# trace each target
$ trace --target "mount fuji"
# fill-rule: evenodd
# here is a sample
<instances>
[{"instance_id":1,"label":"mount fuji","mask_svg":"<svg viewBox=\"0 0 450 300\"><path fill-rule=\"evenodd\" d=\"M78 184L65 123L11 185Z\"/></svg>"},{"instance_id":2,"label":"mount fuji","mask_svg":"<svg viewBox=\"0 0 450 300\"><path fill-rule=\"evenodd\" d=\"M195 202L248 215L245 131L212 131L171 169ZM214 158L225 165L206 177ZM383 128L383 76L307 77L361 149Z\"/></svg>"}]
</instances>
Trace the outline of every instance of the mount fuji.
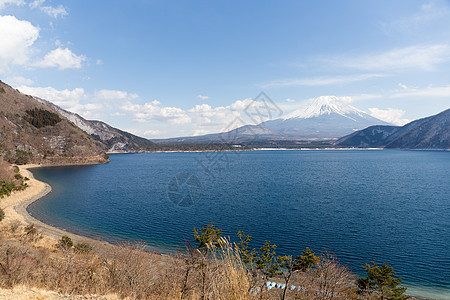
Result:
<instances>
[{"instance_id":1,"label":"mount fuji","mask_svg":"<svg viewBox=\"0 0 450 300\"><path fill-rule=\"evenodd\" d=\"M281 118L264 122L262 125L277 133L279 137L301 139L319 138L326 139L339 137L373 125L392 125L373 117L362 111L346 103L340 98L333 96L322 96L302 103L298 109Z\"/></svg>"},{"instance_id":2,"label":"mount fuji","mask_svg":"<svg viewBox=\"0 0 450 300\"><path fill-rule=\"evenodd\" d=\"M153 140L154 142L159 143L192 144L207 143L225 143L229 142L223 137L233 137L233 142L242 143L268 141L276 142L283 141L306 141L333 140L373 125L392 125L383 121L373 117L362 111L350 105L337 96L322 96L317 98L301 103L297 109L283 117L276 119L263 122L257 125L246 125L227 132L200 136L175 138L160 140Z\"/></svg>"}]
</instances>

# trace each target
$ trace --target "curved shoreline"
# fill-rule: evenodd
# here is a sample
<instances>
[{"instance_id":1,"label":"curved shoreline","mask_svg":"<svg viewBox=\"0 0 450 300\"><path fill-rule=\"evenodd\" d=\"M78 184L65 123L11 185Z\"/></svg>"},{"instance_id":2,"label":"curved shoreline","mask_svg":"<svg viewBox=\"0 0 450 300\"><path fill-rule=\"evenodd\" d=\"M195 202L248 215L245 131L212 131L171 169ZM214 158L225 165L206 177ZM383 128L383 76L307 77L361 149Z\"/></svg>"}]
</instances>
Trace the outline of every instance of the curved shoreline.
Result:
<instances>
[{"instance_id":1,"label":"curved shoreline","mask_svg":"<svg viewBox=\"0 0 450 300\"><path fill-rule=\"evenodd\" d=\"M7 200L2 202L2 207L5 211L5 224L10 224L17 221L24 225L34 224L42 235L52 240L58 241L63 235L67 235L75 242L87 242L94 246L97 245L112 245L105 241L82 236L47 224L37 219L28 213L27 208L30 204L49 194L53 188L47 183L37 180L29 169L43 167L42 165L31 165L33 164L19 166L20 174L24 177L28 177L28 188L22 191L17 191L13 193L8 197L1 200Z\"/></svg>"}]
</instances>

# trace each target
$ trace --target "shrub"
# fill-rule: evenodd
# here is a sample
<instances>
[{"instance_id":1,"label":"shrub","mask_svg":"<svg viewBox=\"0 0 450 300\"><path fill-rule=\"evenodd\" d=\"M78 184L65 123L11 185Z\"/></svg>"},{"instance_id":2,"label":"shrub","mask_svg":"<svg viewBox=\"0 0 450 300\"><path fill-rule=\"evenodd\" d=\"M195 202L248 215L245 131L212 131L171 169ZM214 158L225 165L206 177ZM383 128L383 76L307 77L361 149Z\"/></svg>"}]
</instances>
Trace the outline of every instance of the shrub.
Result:
<instances>
[{"instance_id":1,"label":"shrub","mask_svg":"<svg viewBox=\"0 0 450 300\"><path fill-rule=\"evenodd\" d=\"M3 220L5 215L4 211L0 208L0 221L2 221Z\"/></svg>"},{"instance_id":2,"label":"shrub","mask_svg":"<svg viewBox=\"0 0 450 300\"><path fill-rule=\"evenodd\" d=\"M32 241L36 241L38 238L38 233L36 227L35 228L34 224L29 224L31 225L27 225L24 229L25 237L30 240Z\"/></svg>"},{"instance_id":3,"label":"shrub","mask_svg":"<svg viewBox=\"0 0 450 300\"><path fill-rule=\"evenodd\" d=\"M23 165L28 163L33 155L31 152L29 152L21 150L16 150L15 152L15 156L11 156L11 153L9 153L7 161L12 164ZM19 171L18 167L16 166L17 168L15 172L18 173Z\"/></svg>"},{"instance_id":4,"label":"shrub","mask_svg":"<svg viewBox=\"0 0 450 300\"><path fill-rule=\"evenodd\" d=\"M92 246L87 243L77 243L74 247L74 251L78 253L88 253L92 251Z\"/></svg>"},{"instance_id":5,"label":"shrub","mask_svg":"<svg viewBox=\"0 0 450 300\"><path fill-rule=\"evenodd\" d=\"M0 198L2 198L5 196L10 196L12 191L13 191L17 189L17 187L14 182L6 181L0 181Z\"/></svg>"},{"instance_id":6,"label":"shrub","mask_svg":"<svg viewBox=\"0 0 450 300\"><path fill-rule=\"evenodd\" d=\"M63 249L64 250L70 249L73 245L73 242L71 238L65 235L64 234L58 242L57 246Z\"/></svg>"}]
</instances>

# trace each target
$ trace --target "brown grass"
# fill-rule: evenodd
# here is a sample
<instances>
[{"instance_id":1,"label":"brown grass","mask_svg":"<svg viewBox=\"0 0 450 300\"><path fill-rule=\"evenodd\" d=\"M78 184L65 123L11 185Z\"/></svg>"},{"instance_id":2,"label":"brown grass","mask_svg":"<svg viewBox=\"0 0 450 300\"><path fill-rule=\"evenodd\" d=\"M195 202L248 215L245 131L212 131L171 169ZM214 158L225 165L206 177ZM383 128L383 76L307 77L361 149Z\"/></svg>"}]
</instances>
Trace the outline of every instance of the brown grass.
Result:
<instances>
[{"instance_id":1,"label":"brown grass","mask_svg":"<svg viewBox=\"0 0 450 300\"><path fill-rule=\"evenodd\" d=\"M4 161L2 156L0 154L0 181L13 181L14 179L14 174L13 170L9 165L9 164Z\"/></svg>"},{"instance_id":2,"label":"brown grass","mask_svg":"<svg viewBox=\"0 0 450 300\"><path fill-rule=\"evenodd\" d=\"M161 256L147 251L145 244L97 245L90 253L77 253L72 249L67 249L56 247L42 247L39 238L24 237L24 227L15 223L0 233L0 288L11 289L23 286L40 290L53 291L59 295L107 295L124 299L281 299L283 290L277 288L269 291L265 289L255 295L251 293L251 277L233 243L226 239L222 239L223 247L219 248L209 245L207 252L189 248L176 256ZM339 263L334 256L324 252L317 267L306 273L296 274L290 284L305 286L305 291L288 291L286 299L356 299L353 283L354 276L350 271ZM274 281L283 282L282 278L273 278ZM316 290L327 291L320 293Z\"/></svg>"}]
</instances>

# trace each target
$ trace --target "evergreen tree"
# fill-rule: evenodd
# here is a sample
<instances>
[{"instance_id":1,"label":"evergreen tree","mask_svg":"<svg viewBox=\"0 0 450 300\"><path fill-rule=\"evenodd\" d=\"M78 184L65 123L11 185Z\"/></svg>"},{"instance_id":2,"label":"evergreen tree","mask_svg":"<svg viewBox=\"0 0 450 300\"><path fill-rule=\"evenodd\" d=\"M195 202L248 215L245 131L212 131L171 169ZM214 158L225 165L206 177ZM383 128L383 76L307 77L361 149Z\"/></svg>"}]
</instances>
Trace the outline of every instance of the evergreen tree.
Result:
<instances>
[{"instance_id":1,"label":"evergreen tree","mask_svg":"<svg viewBox=\"0 0 450 300\"><path fill-rule=\"evenodd\" d=\"M384 300L402 300L410 298L405 295L406 287L399 286L402 280L401 278L395 278L396 274L394 271L393 267L391 267L386 263L384 261L382 266L377 265L376 261L371 261L372 265L366 263L362 268L366 271L368 276L358 279L357 283L359 292L362 294L370 293L375 293L379 295L379 299Z\"/></svg>"}]
</instances>

